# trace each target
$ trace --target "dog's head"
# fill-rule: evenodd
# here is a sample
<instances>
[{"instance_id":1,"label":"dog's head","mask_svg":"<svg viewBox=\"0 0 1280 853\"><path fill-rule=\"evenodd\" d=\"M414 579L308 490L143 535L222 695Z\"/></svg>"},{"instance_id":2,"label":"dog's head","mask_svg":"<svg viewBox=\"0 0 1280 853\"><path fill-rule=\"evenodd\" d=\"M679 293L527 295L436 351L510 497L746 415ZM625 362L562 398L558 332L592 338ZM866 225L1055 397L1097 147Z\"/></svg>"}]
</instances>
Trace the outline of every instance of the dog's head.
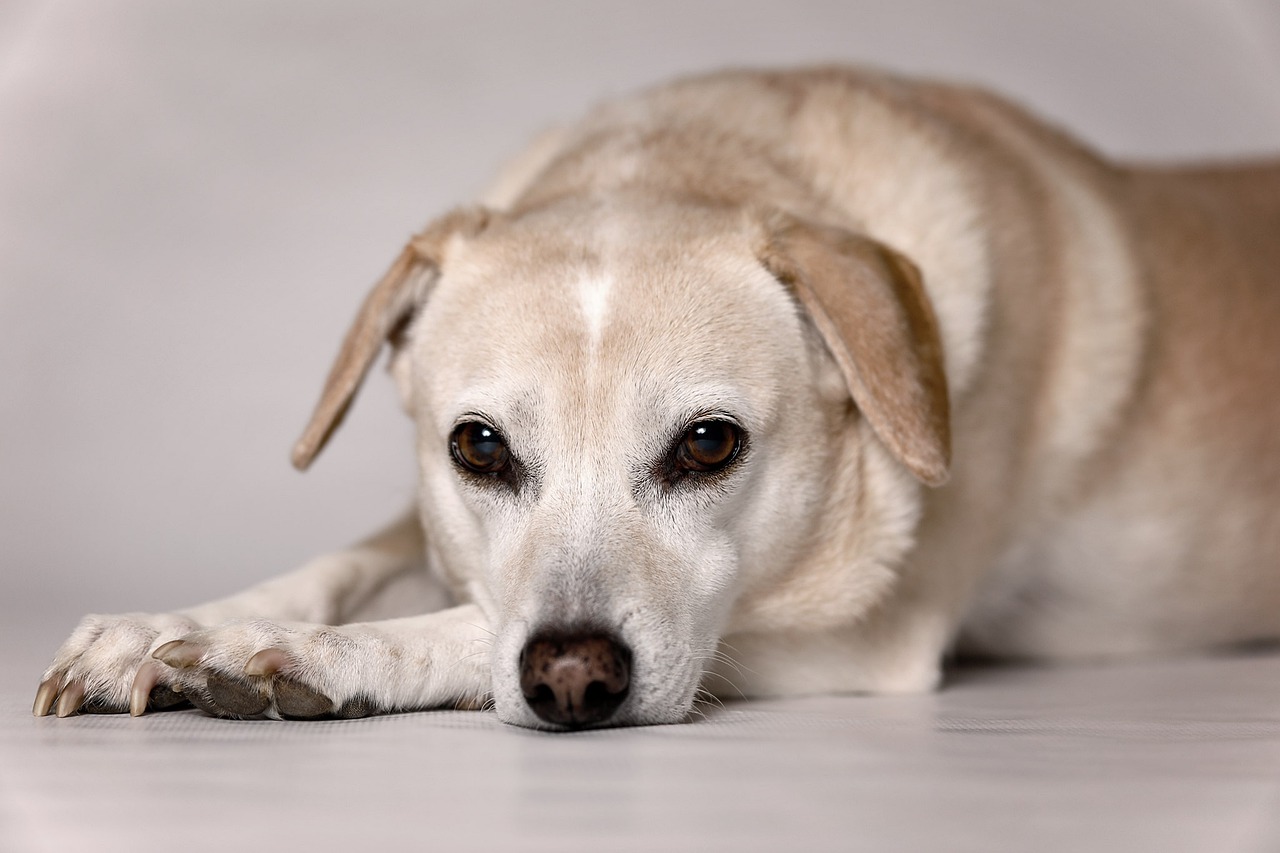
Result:
<instances>
[{"instance_id":1,"label":"dog's head","mask_svg":"<svg viewBox=\"0 0 1280 853\"><path fill-rule=\"evenodd\" d=\"M936 484L946 478L949 449L947 397L937 327L914 266L871 238L777 214L617 199L559 203L516 216L470 209L446 216L414 239L367 299L340 353L312 422L295 449L294 464L305 468L336 426L385 340L393 344L392 371L417 429L422 518L433 560L460 594L478 601L494 621L493 696L504 721L539 727L670 722L684 718L740 600L800 571L833 520L866 517L851 505L831 512L832 493L860 494L832 481L867 476L858 462L871 445L921 482Z\"/></svg>"}]
</instances>

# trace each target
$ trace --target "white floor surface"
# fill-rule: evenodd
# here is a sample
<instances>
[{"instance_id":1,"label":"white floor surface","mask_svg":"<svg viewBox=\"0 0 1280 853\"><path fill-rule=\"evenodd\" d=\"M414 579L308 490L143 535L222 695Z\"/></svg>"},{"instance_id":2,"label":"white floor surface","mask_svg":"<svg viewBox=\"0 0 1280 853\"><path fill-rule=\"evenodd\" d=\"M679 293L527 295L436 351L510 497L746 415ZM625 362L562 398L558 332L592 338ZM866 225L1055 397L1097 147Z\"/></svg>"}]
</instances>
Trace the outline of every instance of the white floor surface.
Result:
<instances>
[{"instance_id":1,"label":"white floor surface","mask_svg":"<svg viewBox=\"0 0 1280 853\"><path fill-rule=\"evenodd\" d=\"M732 703L686 725L552 735L505 727L491 713L450 711L332 722L227 722L187 710L143 717L31 718L27 707L36 682L7 682L0 705L0 849L7 851L280 850L564 850L1131 851L1251 853L1280 850L1280 654L1105 667L965 669L936 697L840 698Z\"/></svg>"}]
</instances>

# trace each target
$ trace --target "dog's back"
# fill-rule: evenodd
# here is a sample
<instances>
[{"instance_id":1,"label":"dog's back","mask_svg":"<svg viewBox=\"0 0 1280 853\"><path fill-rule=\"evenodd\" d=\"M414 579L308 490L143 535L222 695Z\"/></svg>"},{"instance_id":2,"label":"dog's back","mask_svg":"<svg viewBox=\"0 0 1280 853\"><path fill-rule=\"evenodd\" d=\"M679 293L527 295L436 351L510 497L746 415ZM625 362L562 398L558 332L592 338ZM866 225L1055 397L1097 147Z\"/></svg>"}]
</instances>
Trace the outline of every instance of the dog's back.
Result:
<instances>
[{"instance_id":1,"label":"dog's back","mask_svg":"<svg viewBox=\"0 0 1280 853\"><path fill-rule=\"evenodd\" d=\"M569 194L633 186L739 206L765 199L811 217L869 231L919 263L943 330L954 410L955 465L951 485L930 495L914 560L971 579L978 592L968 623L976 647L1001 653L1059 656L1131 653L1280 635L1280 399L1280 216L1280 163L1155 170L1109 163L1068 135L985 91L837 67L791 73L731 72L687 81L606 106L561 144L517 206L538 206Z\"/></svg>"},{"instance_id":2,"label":"dog's back","mask_svg":"<svg viewBox=\"0 0 1280 853\"><path fill-rule=\"evenodd\" d=\"M1280 161L1184 168L1100 167L1092 180L1124 242L1142 316L1136 327L1136 373L1106 440L1075 473L1075 486L1037 537L1001 569L1007 588L979 601L969 619L968 644L982 650L1058 657L1146 653L1280 636L1280 393Z\"/></svg>"},{"instance_id":3,"label":"dog's back","mask_svg":"<svg viewBox=\"0 0 1280 853\"><path fill-rule=\"evenodd\" d=\"M1280 161L1247 165L1168 170L1134 170L1125 183L1123 213L1143 280L1149 314L1144 376L1113 449L1100 464L1114 470L1116 492L1150 507L1132 519L1137 523L1162 518L1179 550L1163 563L1148 613L1167 623L1166 644L1201 645L1280 633L1280 373ZM1099 489L1113 478L1101 475Z\"/></svg>"}]
</instances>

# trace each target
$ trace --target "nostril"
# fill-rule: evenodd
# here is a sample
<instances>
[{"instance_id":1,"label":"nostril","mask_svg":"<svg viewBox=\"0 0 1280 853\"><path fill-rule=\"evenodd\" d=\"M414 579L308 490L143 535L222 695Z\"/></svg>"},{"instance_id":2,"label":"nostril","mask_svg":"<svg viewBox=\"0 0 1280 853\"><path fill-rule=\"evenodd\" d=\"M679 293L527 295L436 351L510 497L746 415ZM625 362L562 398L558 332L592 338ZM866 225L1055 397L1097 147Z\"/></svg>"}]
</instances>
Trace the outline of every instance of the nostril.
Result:
<instances>
[{"instance_id":1,"label":"nostril","mask_svg":"<svg viewBox=\"0 0 1280 853\"><path fill-rule=\"evenodd\" d=\"M618 694L609 690L605 683L600 681L593 681L587 687L584 693L583 705L587 707L592 707L607 704L610 698Z\"/></svg>"},{"instance_id":2,"label":"nostril","mask_svg":"<svg viewBox=\"0 0 1280 853\"><path fill-rule=\"evenodd\" d=\"M526 699L531 705L538 706L554 706L556 702L556 698L552 689L548 684L538 684L535 688L532 696L526 695Z\"/></svg>"},{"instance_id":3,"label":"nostril","mask_svg":"<svg viewBox=\"0 0 1280 853\"><path fill-rule=\"evenodd\" d=\"M544 721L575 727L607 721L617 710L629 694L631 653L627 647L606 634L545 633L536 636L527 643L521 657L521 688L529 707Z\"/></svg>"}]
</instances>

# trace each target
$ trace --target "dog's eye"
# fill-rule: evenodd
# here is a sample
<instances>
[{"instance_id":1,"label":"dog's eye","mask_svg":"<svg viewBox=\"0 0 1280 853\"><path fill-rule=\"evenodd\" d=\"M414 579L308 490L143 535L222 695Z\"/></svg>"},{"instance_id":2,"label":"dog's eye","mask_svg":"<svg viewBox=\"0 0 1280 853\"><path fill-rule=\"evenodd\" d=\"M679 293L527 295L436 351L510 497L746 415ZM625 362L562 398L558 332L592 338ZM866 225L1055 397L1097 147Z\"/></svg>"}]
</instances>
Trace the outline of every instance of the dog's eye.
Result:
<instances>
[{"instance_id":1,"label":"dog's eye","mask_svg":"<svg viewBox=\"0 0 1280 853\"><path fill-rule=\"evenodd\" d=\"M454 430L451 439L451 449L454 457L460 465L473 472L484 474L497 474L502 472L510 465L510 454L504 439L495 429L479 422L468 422L460 425Z\"/></svg>"},{"instance_id":2,"label":"dog's eye","mask_svg":"<svg viewBox=\"0 0 1280 853\"><path fill-rule=\"evenodd\" d=\"M676 448L675 459L678 468L687 472L712 472L727 466L737 455L742 442L739 428L731 422L719 420L694 422L687 430Z\"/></svg>"}]
</instances>

